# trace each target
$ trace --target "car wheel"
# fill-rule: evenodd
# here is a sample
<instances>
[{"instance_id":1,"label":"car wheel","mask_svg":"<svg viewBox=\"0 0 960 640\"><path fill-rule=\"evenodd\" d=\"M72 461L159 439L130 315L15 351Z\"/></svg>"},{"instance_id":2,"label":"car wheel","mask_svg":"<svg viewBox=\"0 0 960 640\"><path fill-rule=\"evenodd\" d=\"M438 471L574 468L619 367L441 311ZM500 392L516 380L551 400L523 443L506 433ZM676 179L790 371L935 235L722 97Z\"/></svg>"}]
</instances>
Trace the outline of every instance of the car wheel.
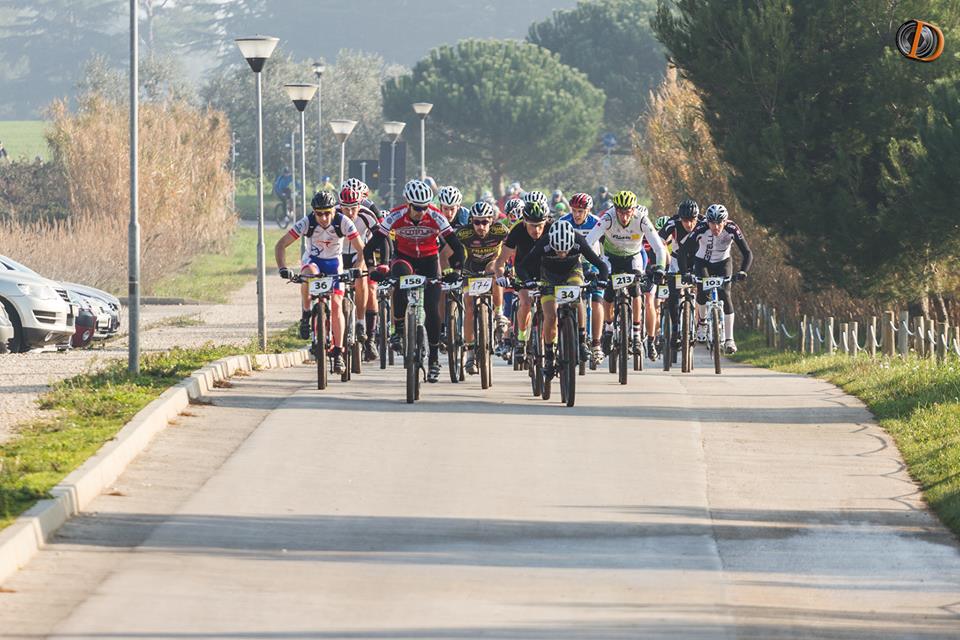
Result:
<instances>
[{"instance_id":1,"label":"car wheel","mask_svg":"<svg viewBox=\"0 0 960 640\"><path fill-rule=\"evenodd\" d=\"M10 352L17 353L23 352L27 350L25 343L25 338L21 322L18 314L11 304L1 299L0 303L2 303L13 326L14 334L13 338L9 342L8 348Z\"/></svg>"}]
</instances>

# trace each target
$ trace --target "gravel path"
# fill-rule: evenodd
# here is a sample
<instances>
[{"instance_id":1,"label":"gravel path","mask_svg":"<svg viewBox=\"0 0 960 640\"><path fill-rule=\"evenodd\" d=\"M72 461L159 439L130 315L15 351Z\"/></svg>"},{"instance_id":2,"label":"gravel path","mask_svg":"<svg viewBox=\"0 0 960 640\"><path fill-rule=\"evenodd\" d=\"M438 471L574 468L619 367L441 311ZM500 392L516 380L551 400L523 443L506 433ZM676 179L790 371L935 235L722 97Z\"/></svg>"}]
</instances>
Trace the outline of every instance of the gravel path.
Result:
<instances>
[{"instance_id":1,"label":"gravel path","mask_svg":"<svg viewBox=\"0 0 960 640\"><path fill-rule=\"evenodd\" d=\"M210 342L217 344L247 344L255 334L257 313L256 284L254 279L236 292L227 304L193 305L143 305L141 312L141 347L144 352L167 350L175 346L194 347ZM0 443L10 438L17 424L43 415L36 402L40 394L49 388L50 383L95 369L112 360L127 357L127 327L123 326L120 336L91 349L59 353L52 351L0 355ZM267 309L268 331L285 329L299 318L298 287L284 284L275 276L267 278Z\"/></svg>"}]
</instances>

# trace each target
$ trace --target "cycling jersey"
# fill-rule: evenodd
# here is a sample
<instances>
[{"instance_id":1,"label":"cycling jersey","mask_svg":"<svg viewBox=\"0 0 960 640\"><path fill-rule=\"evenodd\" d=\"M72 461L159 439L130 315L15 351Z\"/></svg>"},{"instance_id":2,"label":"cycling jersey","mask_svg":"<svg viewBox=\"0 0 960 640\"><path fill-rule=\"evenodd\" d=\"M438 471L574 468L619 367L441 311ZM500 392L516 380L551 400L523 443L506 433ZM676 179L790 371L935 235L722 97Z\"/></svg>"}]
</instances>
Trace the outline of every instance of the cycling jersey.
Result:
<instances>
[{"instance_id":1,"label":"cycling jersey","mask_svg":"<svg viewBox=\"0 0 960 640\"><path fill-rule=\"evenodd\" d=\"M689 232L684 228L679 215L673 215L667 222L659 232L660 237L664 240L670 251L670 261L668 271L675 274L679 269L678 253L677 250L682 242ZM703 221L703 217L698 215L697 224Z\"/></svg>"},{"instance_id":2,"label":"cycling jersey","mask_svg":"<svg viewBox=\"0 0 960 640\"><path fill-rule=\"evenodd\" d=\"M466 255L464 266L465 270L476 273L483 272L487 264L499 254L502 244L509 234L509 229L502 222L496 222L491 225L487 235L481 238L472 225L458 229L455 234L462 244Z\"/></svg>"},{"instance_id":3,"label":"cycling jersey","mask_svg":"<svg viewBox=\"0 0 960 640\"><path fill-rule=\"evenodd\" d=\"M583 223L579 224L575 221L573 214L569 213L561 217L559 220L569 222L580 235L587 237L589 233L599 222L599 217L588 212ZM590 246L598 254L600 250L599 241Z\"/></svg>"},{"instance_id":4,"label":"cycling jersey","mask_svg":"<svg viewBox=\"0 0 960 640\"><path fill-rule=\"evenodd\" d=\"M614 209L610 208L601 215L598 223L589 233L586 240L591 246L598 241L602 235L604 239L603 246L605 255L632 256L642 252L645 238L655 252L658 264L666 267L666 250L652 223L646 215L634 215L626 226L621 224Z\"/></svg>"},{"instance_id":5,"label":"cycling jersey","mask_svg":"<svg viewBox=\"0 0 960 640\"><path fill-rule=\"evenodd\" d=\"M352 220L361 238L365 243L369 241L379 223L375 213L364 205L359 208L356 217ZM343 254L353 256L356 252L351 243L347 243L344 247ZM343 213L339 206L337 209L338 213Z\"/></svg>"},{"instance_id":6,"label":"cycling jersey","mask_svg":"<svg viewBox=\"0 0 960 640\"><path fill-rule=\"evenodd\" d=\"M439 251L438 238L445 238L453 233L451 226L440 210L431 204L420 220L415 222L410 218L407 205L403 205L392 210L378 226L378 231L384 236L388 236L392 230L395 234L398 253L412 257L436 256Z\"/></svg>"},{"instance_id":7,"label":"cycling jersey","mask_svg":"<svg viewBox=\"0 0 960 640\"><path fill-rule=\"evenodd\" d=\"M684 238L681 246L687 260L686 264L690 264L690 258L695 258L708 263L718 263L730 259L732 245L736 244L742 255L740 271L747 272L752 262L752 253L746 241L740 228L734 222L727 220L719 234L714 235L707 222L700 222L691 233Z\"/></svg>"},{"instance_id":8,"label":"cycling jersey","mask_svg":"<svg viewBox=\"0 0 960 640\"><path fill-rule=\"evenodd\" d=\"M571 250L561 257L550 247L548 234L544 233L525 257L517 263L517 272L522 280L530 280L539 276L551 283L564 278L575 270L579 271L581 259L585 259L597 268L600 280L606 280L609 275L608 267L600 257L593 251L585 238L579 234L575 236L575 244Z\"/></svg>"},{"instance_id":9,"label":"cycling jersey","mask_svg":"<svg viewBox=\"0 0 960 640\"><path fill-rule=\"evenodd\" d=\"M344 240L351 241L359 236L356 226L350 219L340 213L336 213L329 226L323 227L318 224L313 224L313 233L306 238L305 251L302 257L302 263L308 263L311 258L326 259L339 259L343 251ZM310 216L305 216L293 224L288 234L296 240L309 232L311 225Z\"/></svg>"},{"instance_id":10,"label":"cycling jersey","mask_svg":"<svg viewBox=\"0 0 960 640\"><path fill-rule=\"evenodd\" d=\"M513 226L504 242L504 247L515 250L514 261L515 265L520 263L530 253L537 241L532 238L529 234L525 223L522 220ZM548 233L551 223L548 221L544 227L542 238ZM539 265L531 270L538 271Z\"/></svg>"}]
</instances>

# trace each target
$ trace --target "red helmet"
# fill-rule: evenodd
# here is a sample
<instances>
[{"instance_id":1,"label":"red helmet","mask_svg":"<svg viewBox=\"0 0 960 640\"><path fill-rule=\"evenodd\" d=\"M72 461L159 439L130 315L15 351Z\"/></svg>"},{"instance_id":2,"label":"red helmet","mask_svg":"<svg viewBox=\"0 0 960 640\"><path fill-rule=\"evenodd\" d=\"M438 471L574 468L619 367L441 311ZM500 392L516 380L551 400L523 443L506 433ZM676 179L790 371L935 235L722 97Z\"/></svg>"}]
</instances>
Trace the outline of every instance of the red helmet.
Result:
<instances>
[{"instance_id":1,"label":"red helmet","mask_svg":"<svg viewBox=\"0 0 960 640\"><path fill-rule=\"evenodd\" d=\"M592 210L593 204L593 198L588 194L580 192L573 195L570 199L570 206L573 208Z\"/></svg>"},{"instance_id":2,"label":"red helmet","mask_svg":"<svg viewBox=\"0 0 960 640\"><path fill-rule=\"evenodd\" d=\"M341 190L339 198L342 205L355 205L360 203L363 198L361 193L358 189L348 186Z\"/></svg>"}]
</instances>

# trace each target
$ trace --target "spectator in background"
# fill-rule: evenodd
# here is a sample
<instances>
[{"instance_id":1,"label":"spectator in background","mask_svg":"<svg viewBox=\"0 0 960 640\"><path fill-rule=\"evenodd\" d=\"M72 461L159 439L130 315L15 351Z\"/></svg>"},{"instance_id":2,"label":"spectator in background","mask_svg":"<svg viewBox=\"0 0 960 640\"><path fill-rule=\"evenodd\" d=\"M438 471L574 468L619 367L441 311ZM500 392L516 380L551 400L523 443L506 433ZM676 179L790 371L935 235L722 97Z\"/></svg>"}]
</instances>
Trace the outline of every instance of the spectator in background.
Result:
<instances>
[{"instance_id":1,"label":"spectator in background","mask_svg":"<svg viewBox=\"0 0 960 640\"><path fill-rule=\"evenodd\" d=\"M331 181L331 176L323 176L321 181L321 185L319 186L318 191L336 191L335 185Z\"/></svg>"},{"instance_id":2,"label":"spectator in background","mask_svg":"<svg viewBox=\"0 0 960 640\"><path fill-rule=\"evenodd\" d=\"M0 160L5 160L8 158L8 154L1 140L0 143Z\"/></svg>"},{"instance_id":3,"label":"spectator in background","mask_svg":"<svg viewBox=\"0 0 960 640\"><path fill-rule=\"evenodd\" d=\"M519 182L513 182L507 189L505 194L501 198L498 203L498 208L503 212L505 208L506 202L514 198L519 198L522 192L521 186Z\"/></svg>"},{"instance_id":4,"label":"spectator in background","mask_svg":"<svg viewBox=\"0 0 960 640\"><path fill-rule=\"evenodd\" d=\"M598 215L612 206L612 197L606 186L600 186L594 201L595 202L594 211Z\"/></svg>"}]
</instances>

